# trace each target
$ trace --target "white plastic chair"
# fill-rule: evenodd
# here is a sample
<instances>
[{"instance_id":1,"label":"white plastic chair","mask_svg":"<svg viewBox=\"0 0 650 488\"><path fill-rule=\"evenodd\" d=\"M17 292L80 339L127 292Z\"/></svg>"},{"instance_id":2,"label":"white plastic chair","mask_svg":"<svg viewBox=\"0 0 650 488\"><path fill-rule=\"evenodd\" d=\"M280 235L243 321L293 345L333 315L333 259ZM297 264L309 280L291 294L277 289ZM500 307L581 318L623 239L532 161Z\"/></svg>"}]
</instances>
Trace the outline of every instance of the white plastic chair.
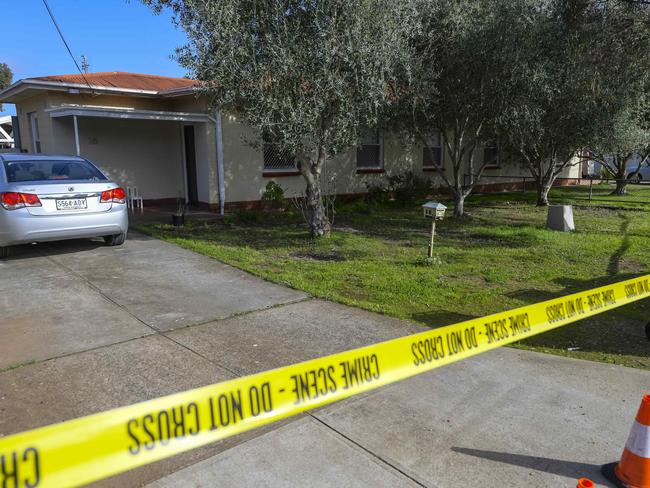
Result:
<instances>
[{"instance_id":1,"label":"white plastic chair","mask_svg":"<svg viewBox=\"0 0 650 488\"><path fill-rule=\"evenodd\" d=\"M127 207L133 211L135 208L139 208L142 213L143 211L143 198L140 194L137 187L127 187Z\"/></svg>"}]
</instances>

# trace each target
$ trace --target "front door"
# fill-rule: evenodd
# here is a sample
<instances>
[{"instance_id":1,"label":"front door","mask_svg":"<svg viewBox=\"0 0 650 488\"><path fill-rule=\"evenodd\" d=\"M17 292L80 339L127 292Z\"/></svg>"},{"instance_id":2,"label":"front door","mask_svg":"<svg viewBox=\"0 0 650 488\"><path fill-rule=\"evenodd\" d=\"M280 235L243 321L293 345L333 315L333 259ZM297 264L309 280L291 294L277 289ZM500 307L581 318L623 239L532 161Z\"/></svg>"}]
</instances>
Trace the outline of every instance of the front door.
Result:
<instances>
[{"instance_id":1,"label":"front door","mask_svg":"<svg viewBox=\"0 0 650 488\"><path fill-rule=\"evenodd\" d=\"M198 203L197 177L196 155L195 144L195 140L194 127L190 125L186 125L184 128L184 139L185 155L188 197L189 203Z\"/></svg>"}]
</instances>

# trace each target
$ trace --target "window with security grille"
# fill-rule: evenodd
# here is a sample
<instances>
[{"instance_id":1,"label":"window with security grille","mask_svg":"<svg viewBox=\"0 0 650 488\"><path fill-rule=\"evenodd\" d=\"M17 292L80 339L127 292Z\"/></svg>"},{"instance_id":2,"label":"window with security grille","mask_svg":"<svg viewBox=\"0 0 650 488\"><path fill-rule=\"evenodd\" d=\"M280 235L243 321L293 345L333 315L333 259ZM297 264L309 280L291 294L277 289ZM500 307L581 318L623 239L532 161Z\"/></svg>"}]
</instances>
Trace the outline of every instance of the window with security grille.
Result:
<instances>
[{"instance_id":1,"label":"window with security grille","mask_svg":"<svg viewBox=\"0 0 650 488\"><path fill-rule=\"evenodd\" d=\"M497 141L489 141L484 144L483 155L483 161L486 168L491 169L496 169L501 167L501 162L500 151L499 146Z\"/></svg>"},{"instance_id":2,"label":"window with security grille","mask_svg":"<svg viewBox=\"0 0 650 488\"><path fill-rule=\"evenodd\" d=\"M357 149L357 168L379 169L383 168L383 136L378 130L363 129L361 133L361 145Z\"/></svg>"},{"instance_id":3,"label":"window with security grille","mask_svg":"<svg viewBox=\"0 0 650 488\"><path fill-rule=\"evenodd\" d=\"M444 162L443 157L444 153L443 148L442 132L437 132L426 138L426 144L423 148L423 168L430 169L437 167L444 167Z\"/></svg>"},{"instance_id":4,"label":"window with security grille","mask_svg":"<svg viewBox=\"0 0 650 488\"><path fill-rule=\"evenodd\" d=\"M263 149L264 171L294 171L297 169L295 157L287 151L280 149L277 145L273 143L270 137L266 136L265 135L263 143Z\"/></svg>"}]
</instances>

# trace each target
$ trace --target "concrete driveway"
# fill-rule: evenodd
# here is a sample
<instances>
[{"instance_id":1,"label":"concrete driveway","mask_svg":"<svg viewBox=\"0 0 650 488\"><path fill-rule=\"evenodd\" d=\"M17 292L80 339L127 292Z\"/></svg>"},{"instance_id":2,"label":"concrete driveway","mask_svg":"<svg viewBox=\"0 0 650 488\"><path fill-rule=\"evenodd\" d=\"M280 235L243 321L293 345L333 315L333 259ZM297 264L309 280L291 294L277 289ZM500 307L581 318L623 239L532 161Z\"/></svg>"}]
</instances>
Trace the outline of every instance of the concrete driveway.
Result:
<instances>
[{"instance_id":1,"label":"concrete driveway","mask_svg":"<svg viewBox=\"0 0 650 488\"><path fill-rule=\"evenodd\" d=\"M418 325L311 298L299 292L270 284L214 260L138 234L132 234L125 247L109 248L87 240L19 248L8 261L0 262L0 436L311 358L419 331ZM105 480L100 486L273 486L401 486L460 487L480 480L481 486L575 486L577 477L587 476L602 484L598 465L618 459L642 394L650 383L649 372L507 349L501 349L427 374Z\"/></svg>"}]
</instances>

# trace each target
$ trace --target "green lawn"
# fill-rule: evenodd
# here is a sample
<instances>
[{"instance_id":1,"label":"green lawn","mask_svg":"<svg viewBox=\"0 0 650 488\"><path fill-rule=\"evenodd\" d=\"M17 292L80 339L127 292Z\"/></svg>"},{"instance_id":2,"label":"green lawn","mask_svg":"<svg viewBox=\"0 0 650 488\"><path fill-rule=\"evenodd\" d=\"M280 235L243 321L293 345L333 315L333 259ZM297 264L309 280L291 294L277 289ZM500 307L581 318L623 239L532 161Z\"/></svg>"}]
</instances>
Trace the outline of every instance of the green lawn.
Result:
<instances>
[{"instance_id":1,"label":"green lawn","mask_svg":"<svg viewBox=\"0 0 650 488\"><path fill-rule=\"evenodd\" d=\"M628 194L622 197L610 195L615 185L606 183L593 185L591 201L589 197L589 186L553 188L550 195L551 203L564 204L571 204L576 206L589 208L596 207L604 208L643 209L650 210L650 185L628 185ZM536 200L536 194L530 191L513 193L493 194L472 196L468 199L468 203L489 205L509 203L527 203L534 204Z\"/></svg>"},{"instance_id":2,"label":"green lawn","mask_svg":"<svg viewBox=\"0 0 650 488\"><path fill-rule=\"evenodd\" d=\"M531 194L476 196L468 204L469 218L457 220L450 218L438 223L434 262L425 261L429 227L417 205L386 204L373 206L361 202L340 206L331 237L318 240L310 239L300 218L292 212L276 213L247 212L216 222L194 222L179 231L167 225L152 225L138 228L153 235L228 263L269 280L303 290L315 296L437 327L641 275L650 272L650 188L636 188L627 196L601 207L595 203L574 208L577 233L561 233L544 229L546 209L530 205ZM650 300L645 300L524 341L514 346L557 354L650 369L650 342L645 338L644 326L650 317ZM552 199L570 203L583 202L584 188L553 189ZM609 189L598 187L600 197Z\"/></svg>"}]
</instances>

